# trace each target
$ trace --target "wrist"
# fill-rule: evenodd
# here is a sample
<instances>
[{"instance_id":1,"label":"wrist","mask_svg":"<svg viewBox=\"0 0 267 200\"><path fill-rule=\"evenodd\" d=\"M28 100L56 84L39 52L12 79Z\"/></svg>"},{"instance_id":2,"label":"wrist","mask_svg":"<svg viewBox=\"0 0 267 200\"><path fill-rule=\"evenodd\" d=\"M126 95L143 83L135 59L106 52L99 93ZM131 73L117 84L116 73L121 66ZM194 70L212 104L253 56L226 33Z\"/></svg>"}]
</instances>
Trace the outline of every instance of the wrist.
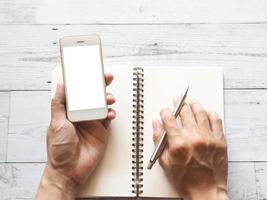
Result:
<instances>
[{"instance_id":1,"label":"wrist","mask_svg":"<svg viewBox=\"0 0 267 200\"><path fill-rule=\"evenodd\" d=\"M55 199L60 200L62 199L71 200L75 199L77 185L73 183L70 179L64 176L55 170L52 169L48 166L45 167L44 173L41 179L38 191L36 197L36 199L40 200L45 199L51 199L51 200Z\"/></svg>"},{"instance_id":2,"label":"wrist","mask_svg":"<svg viewBox=\"0 0 267 200\"><path fill-rule=\"evenodd\" d=\"M212 186L214 187L209 187L205 189L196 189L192 190L184 195L184 199L187 200L229 200L228 193L226 187L216 186Z\"/></svg>"}]
</instances>

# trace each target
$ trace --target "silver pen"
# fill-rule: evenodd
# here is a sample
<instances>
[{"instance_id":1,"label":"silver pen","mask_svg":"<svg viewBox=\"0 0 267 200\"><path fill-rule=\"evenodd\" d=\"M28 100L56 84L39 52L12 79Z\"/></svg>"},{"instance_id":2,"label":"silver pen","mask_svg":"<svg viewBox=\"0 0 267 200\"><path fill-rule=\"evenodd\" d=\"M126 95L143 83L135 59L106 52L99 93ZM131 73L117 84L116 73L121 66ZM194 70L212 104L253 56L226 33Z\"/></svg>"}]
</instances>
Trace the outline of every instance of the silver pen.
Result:
<instances>
[{"instance_id":1,"label":"silver pen","mask_svg":"<svg viewBox=\"0 0 267 200\"><path fill-rule=\"evenodd\" d=\"M151 170L153 166L156 161L159 157L163 151L165 147L166 143L167 132L165 131L164 131L161 137L159 142L156 147L149 161L149 163L147 167L147 169ZM173 115L177 118L184 104L189 88L189 85L186 90L179 100L178 104L173 113Z\"/></svg>"}]
</instances>

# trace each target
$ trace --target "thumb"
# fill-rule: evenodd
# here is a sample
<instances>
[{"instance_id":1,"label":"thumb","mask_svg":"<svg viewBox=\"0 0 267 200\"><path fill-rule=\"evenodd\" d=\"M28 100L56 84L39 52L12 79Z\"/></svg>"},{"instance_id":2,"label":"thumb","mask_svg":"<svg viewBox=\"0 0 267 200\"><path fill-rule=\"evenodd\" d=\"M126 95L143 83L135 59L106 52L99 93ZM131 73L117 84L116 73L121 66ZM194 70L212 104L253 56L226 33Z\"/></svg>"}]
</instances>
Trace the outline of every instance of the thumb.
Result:
<instances>
[{"instance_id":1,"label":"thumb","mask_svg":"<svg viewBox=\"0 0 267 200\"><path fill-rule=\"evenodd\" d=\"M161 124L158 120L154 120L152 121L153 133L153 140L155 145L157 145L157 144L159 141L162 135L163 129Z\"/></svg>"},{"instance_id":2,"label":"thumb","mask_svg":"<svg viewBox=\"0 0 267 200\"><path fill-rule=\"evenodd\" d=\"M52 97L51 106L51 116L53 120L59 120L66 119L65 99L65 92L63 84L58 83L57 85L56 92L53 98Z\"/></svg>"}]
</instances>

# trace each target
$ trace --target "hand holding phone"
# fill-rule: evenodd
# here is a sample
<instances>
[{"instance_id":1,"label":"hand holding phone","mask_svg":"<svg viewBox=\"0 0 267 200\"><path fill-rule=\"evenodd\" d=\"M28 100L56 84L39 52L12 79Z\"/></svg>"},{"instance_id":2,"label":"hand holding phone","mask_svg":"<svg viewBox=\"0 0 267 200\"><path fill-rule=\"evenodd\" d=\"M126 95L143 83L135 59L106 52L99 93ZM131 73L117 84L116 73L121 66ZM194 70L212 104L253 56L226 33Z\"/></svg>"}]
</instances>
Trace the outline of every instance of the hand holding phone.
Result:
<instances>
[{"instance_id":1,"label":"hand holding phone","mask_svg":"<svg viewBox=\"0 0 267 200\"><path fill-rule=\"evenodd\" d=\"M109 110L107 118L103 120L95 120L72 123L66 118L65 100L65 92L63 84L59 83L51 103L51 121L47 133L47 161L35 199L37 200L42 199L74 199L78 190L79 186L83 184L92 173L103 156L106 146L109 132L108 128L110 121L114 119L116 114L114 110L110 109ZM112 94L107 94L107 104L111 105L116 101ZM105 74L105 81L107 86L111 83L113 78L112 74Z\"/></svg>"},{"instance_id":2,"label":"hand holding phone","mask_svg":"<svg viewBox=\"0 0 267 200\"><path fill-rule=\"evenodd\" d=\"M104 74L102 53L100 37L97 35L86 35L82 36L67 36L60 39L60 46L61 58L63 73L63 78L65 86L67 118L73 122L80 121L100 119L106 118L108 110L107 107Z\"/></svg>"}]
</instances>

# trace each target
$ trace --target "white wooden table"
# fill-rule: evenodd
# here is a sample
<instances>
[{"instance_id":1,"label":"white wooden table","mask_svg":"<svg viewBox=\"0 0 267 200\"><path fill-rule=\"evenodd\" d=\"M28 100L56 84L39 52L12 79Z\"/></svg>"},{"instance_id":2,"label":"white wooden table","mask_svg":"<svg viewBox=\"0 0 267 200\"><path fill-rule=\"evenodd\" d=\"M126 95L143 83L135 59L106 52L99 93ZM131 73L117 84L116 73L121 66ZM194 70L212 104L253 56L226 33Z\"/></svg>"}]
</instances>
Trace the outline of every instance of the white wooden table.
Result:
<instances>
[{"instance_id":1,"label":"white wooden table","mask_svg":"<svg viewBox=\"0 0 267 200\"><path fill-rule=\"evenodd\" d=\"M41 0L0 0L0 199L33 199L46 159L45 137L50 115L49 106L50 102L51 70L59 62L58 37L69 34L76 34L99 33L102 38L105 63L145 65L149 64L166 65L201 66L221 66L224 71L225 116L225 124L228 143L229 161L229 191L232 200L258 200L267 199L267 20L267 0L205 0L201 1L193 0L137 0L133 1L119 0Z\"/></svg>"}]
</instances>

